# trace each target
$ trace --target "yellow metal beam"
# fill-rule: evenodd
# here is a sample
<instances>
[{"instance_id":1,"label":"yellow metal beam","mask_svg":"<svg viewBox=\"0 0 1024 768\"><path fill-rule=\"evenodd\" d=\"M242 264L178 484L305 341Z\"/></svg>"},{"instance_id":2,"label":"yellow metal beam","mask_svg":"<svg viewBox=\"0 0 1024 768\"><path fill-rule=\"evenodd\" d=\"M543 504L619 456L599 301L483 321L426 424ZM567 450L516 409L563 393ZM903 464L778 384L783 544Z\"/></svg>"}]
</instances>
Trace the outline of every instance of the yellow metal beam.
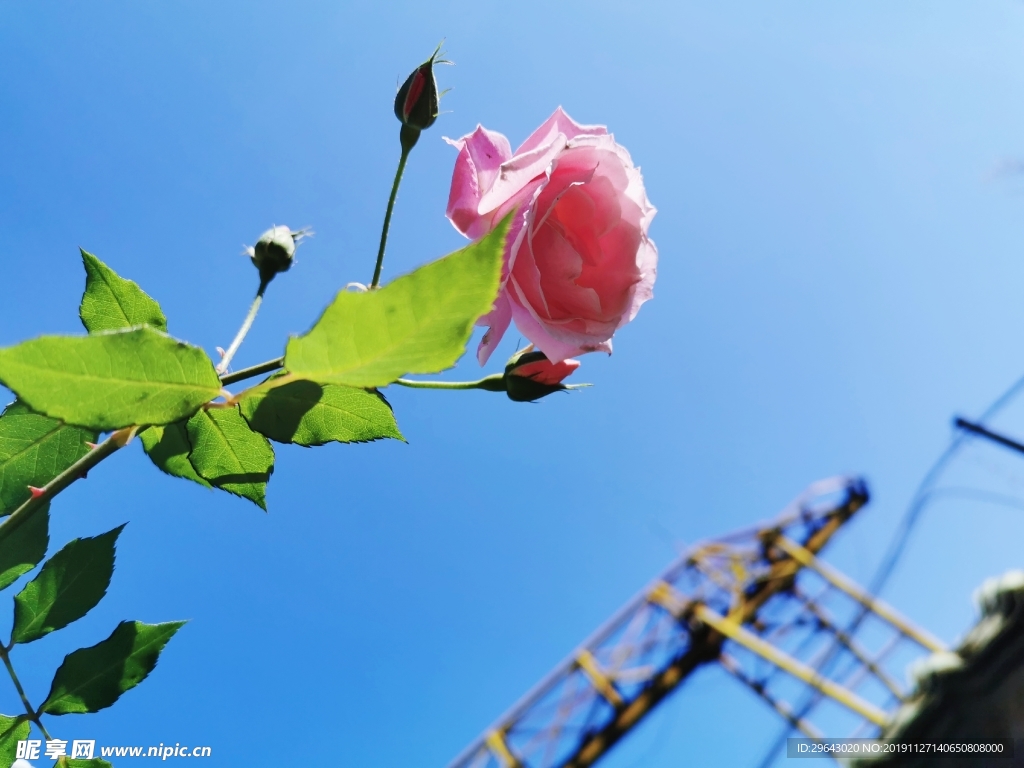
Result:
<instances>
[{"instance_id":1,"label":"yellow metal beam","mask_svg":"<svg viewBox=\"0 0 1024 768\"><path fill-rule=\"evenodd\" d=\"M659 581L647 596L648 601L665 609L675 618L679 618L684 612L688 602L677 590L665 581Z\"/></svg>"},{"instance_id":2,"label":"yellow metal beam","mask_svg":"<svg viewBox=\"0 0 1024 768\"><path fill-rule=\"evenodd\" d=\"M825 695L877 725L884 727L888 722L888 717L884 711L840 685L822 676L812 668L795 659L741 626L737 622L727 619L703 604L697 604L694 608L694 616L712 628L816 689Z\"/></svg>"},{"instance_id":3,"label":"yellow metal beam","mask_svg":"<svg viewBox=\"0 0 1024 768\"><path fill-rule=\"evenodd\" d=\"M600 667L597 661L589 651L583 650L576 658L576 663L583 671L594 688L613 706L617 708L623 706L623 699L609 678Z\"/></svg>"},{"instance_id":4,"label":"yellow metal beam","mask_svg":"<svg viewBox=\"0 0 1024 768\"><path fill-rule=\"evenodd\" d=\"M504 738L504 734L496 730L492 730L486 735L486 743L488 748L502 764L504 768L519 768L520 763L511 752Z\"/></svg>"},{"instance_id":5,"label":"yellow metal beam","mask_svg":"<svg viewBox=\"0 0 1024 768\"><path fill-rule=\"evenodd\" d=\"M925 630L916 626L883 601L872 596L849 578L817 558L814 554L799 544L783 536L778 536L773 543L802 565L812 569L834 586L844 592L880 618L886 621L906 636L933 653L948 650L945 644Z\"/></svg>"}]
</instances>

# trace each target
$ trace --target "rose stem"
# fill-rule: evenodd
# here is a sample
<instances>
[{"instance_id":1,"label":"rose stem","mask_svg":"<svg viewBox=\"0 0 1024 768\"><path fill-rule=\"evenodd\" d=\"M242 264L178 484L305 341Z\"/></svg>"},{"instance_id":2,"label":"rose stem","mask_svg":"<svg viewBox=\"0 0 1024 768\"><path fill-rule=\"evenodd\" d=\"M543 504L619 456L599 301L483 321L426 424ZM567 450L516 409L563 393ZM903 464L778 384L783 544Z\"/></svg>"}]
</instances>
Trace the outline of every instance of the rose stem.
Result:
<instances>
[{"instance_id":1,"label":"rose stem","mask_svg":"<svg viewBox=\"0 0 1024 768\"><path fill-rule=\"evenodd\" d=\"M421 381L399 378L392 383L411 388L457 390L480 389L491 391L506 391L503 374L494 374L475 381L465 382Z\"/></svg>"},{"instance_id":2,"label":"rose stem","mask_svg":"<svg viewBox=\"0 0 1024 768\"><path fill-rule=\"evenodd\" d=\"M240 347L255 319L262 302L269 280L261 279L258 291L240 329L219 364L216 368L217 375L222 375L226 372L233 357Z\"/></svg>"},{"instance_id":3,"label":"rose stem","mask_svg":"<svg viewBox=\"0 0 1024 768\"><path fill-rule=\"evenodd\" d=\"M283 357L272 360L227 374L221 375L221 384L227 385L250 378L282 368L284 363L284 358Z\"/></svg>"},{"instance_id":4,"label":"rose stem","mask_svg":"<svg viewBox=\"0 0 1024 768\"><path fill-rule=\"evenodd\" d=\"M403 140L402 145L402 151L386 210L375 268L370 288L377 288L380 279L388 234L395 201L408 157L412 147Z\"/></svg>"}]
</instances>

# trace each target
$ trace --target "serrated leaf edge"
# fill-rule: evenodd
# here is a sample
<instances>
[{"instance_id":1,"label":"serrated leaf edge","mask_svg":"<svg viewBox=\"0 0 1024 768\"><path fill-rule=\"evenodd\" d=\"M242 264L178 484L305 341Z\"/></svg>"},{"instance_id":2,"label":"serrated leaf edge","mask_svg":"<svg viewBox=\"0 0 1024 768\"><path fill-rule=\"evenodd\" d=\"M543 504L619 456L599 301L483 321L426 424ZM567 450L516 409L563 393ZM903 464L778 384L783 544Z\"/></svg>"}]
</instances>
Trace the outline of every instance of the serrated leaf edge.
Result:
<instances>
[{"instance_id":1,"label":"serrated leaf edge","mask_svg":"<svg viewBox=\"0 0 1024 768\"><path fill-rule=\"evenodd\" d=\"M151 625L147 625L137 621L126 620L119 623L108 637L92 646L78 649L66 655L64 660L55 674L53 683L56 683L57 677L67 661L74 653L92 649L111 639L119 628L126 624L141 624L148 627L173 627L162 643L159 638L154 638L148 645L136 650L136 655L148 649L153 645L160 644L160 649L156 651L157 657L154 661L153 666L145 675L129 688L120 692L113 702L106 706L111 706L125 693L135 687L146 679L156 667L159 660L159 656L165 646L181 627L186 624L187 620L167 622ZM51 684L51 690L46 699L38 709L40 713L44 712L57 716L63 714L76 714L71 712L61 713L51 712L47 707L52 704L53 684ZM83 682L83 686L100 678L109 668L102 670L101 674L88 678Z\"/></svg>"}]
</instances>

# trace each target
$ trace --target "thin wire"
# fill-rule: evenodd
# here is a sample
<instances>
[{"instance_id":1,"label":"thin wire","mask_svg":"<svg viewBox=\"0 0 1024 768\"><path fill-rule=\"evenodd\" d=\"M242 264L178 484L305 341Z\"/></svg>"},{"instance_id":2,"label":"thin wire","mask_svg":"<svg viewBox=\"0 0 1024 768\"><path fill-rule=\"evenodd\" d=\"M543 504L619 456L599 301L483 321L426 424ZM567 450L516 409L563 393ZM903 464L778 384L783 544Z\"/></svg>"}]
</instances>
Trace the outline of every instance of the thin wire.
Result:
<instances>
[{"instance_id":1,"label":"thin wire","mask_svg":"<svg viewBox=\"0 0 1024 768\"><path fill-rule=\"evenodd\" d=\"M1016 496L967 487L947 487L945 488L935 488L928 491L929 498L948 497L970 499L981 502L1024 511L1024 500Z\"/></svg>"},{"instance_id":2,"label":"thin wire","mask_svg":"<svg viewBox=\"0 0 1024 768\"><path fill-rule=\"evenodd\" d=\"M932 488L945 469L963 445L973 438L967 433L958 429L946 449L933 464L919 484L909 504L884 556L869 585L869 592L877 596L893 573L928 502L937 495ZM976 423L981 424L993 417L1015 398L1024 387L1024 376L1022 376L984 411ZM769 748L759 764L759 768L770 768L793 729L787 724ZM818 670L824 676L830 672L839 644L834 638L828 651ZM822 697L815 693L807 696L798 710L797 719L803 719ZM852 635L870 611L867 607L862 607L847 627L846 634Z\"/></svg>"},{"instance_id":3,"label":"thin wire","mask_svg":"<svg viewBox=\"0 0 1024 768\"><path fill-rule=\"evenodd\" d=\"M900 558L921 515L931 494L932 487L946 467L962 446L972 439L972 435L959 430L952 438L948 447L932 466L919 485L902 519L900 527L890 543L886 556L878 567L870 585L870 592L877 595L887 582ZM1021 377L983 412L977 423L982 424L993 417L1007 405L1024 387L1024 377Z\"/></svg>"}]
</instances>

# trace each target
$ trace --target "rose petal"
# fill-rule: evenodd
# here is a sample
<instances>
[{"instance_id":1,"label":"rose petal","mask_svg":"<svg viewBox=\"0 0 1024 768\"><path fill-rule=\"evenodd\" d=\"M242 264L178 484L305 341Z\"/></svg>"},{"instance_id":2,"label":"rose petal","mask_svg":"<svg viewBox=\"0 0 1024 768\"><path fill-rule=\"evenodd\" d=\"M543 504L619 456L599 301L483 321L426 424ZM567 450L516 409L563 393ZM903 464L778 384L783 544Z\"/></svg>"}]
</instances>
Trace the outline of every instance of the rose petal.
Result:
<instances>
[{"instance_id":1,"label":"rose petal","mask_svg":"<svg viewBox=\"0 0 1024 768\"><path fill-rule=\"evenodd\" d=\"M480 205L481 199L492 186L502 164L512 157L508 139L502 134L488 130L479 125L473 132L453 141L445 136L445 141L459 149L446 214L458 231L476 240L494 226L492 217L485 215L488 211L482 211Z\"/></svg>"},{"instance_id":2,"label":"rose petal","mask_svg":"<svg viewBox=\"0 0 1024 768\"><path fill-rule=\"evenodd\" d=\"M478 347L477 354L478 361L481 366L485 365L502 338L511 322L512 314L510 303L506 291L502 290L499 294L494 307L491 312L477 320L476 324L480 326L488 326L488 330L484 334Z\"/></svg>"},{"instance_id":3,"label":"rose petal","mask_svg":"<svg viewBox=\"0 0 1024 768\"><path fill-rule=\"evenodd\" d=\"M629 312L625 315L621 325L628 323L636 316L642 304L653 298L653 285L656 279L658 253L654 242L644 236L637 257L638 266L641 272L641 279L634 289Z\"/></svg>"},{"instance_id":4,"label":"rose petal","mask_svg":"<svg viewBox=\"0 0 1024 768\"><path fill-rule=\"evenodd\" d=\"M528 153L518 154L508 161L502 164L493 183L485 192L479 204L480 212L492 211L514 199L519 205L529 197L525 192L531 182L544 176L552 162L565 149L566 139L560 134L556 134L551 143L537 148Z\"/></svg>"},{"instance_id":5,"label":"rose petal","mask_svg":"<svg viewBox=\"0 0 1024 768\"><path fill-rule=\"evenodd\" d=\"M554 135L561 134L569 140L588 135L607 135L607 127L599 125L583 125L577 123L559 106L551 116L516 150L515 155L525 153L543 145L550 144Z\"/></svg>"},{"instance_id":6,"label":"rose petal","mask_svg":"<svg viewBox=\"0 0 1024 768\"><path fill-rule=\"evenodd\" d=\"M581 343L568 342L554 337L518 300L513 289L510 293L510 303L512 310L512 317L520 331L553 362L560 362L570 357L588 352L599 351L611 353L612 345L610 338L600 341L584 337ZM514 288L514 284L510 281L509 286Z\"/></svg>"},{"instance_id":7,"label":"rose petal","mask_svg":"<svg viewBox=\"0 0 1024 768\"><path fill-rule=\"evenodd\" d=\"M513 371L515 375L531 379L538 383L554 386L560 383L577 369L580 365L580 361L573 359L567 359L556 363L546 360L541 360L516 367Z\"/></svg>"}]
</instances>

